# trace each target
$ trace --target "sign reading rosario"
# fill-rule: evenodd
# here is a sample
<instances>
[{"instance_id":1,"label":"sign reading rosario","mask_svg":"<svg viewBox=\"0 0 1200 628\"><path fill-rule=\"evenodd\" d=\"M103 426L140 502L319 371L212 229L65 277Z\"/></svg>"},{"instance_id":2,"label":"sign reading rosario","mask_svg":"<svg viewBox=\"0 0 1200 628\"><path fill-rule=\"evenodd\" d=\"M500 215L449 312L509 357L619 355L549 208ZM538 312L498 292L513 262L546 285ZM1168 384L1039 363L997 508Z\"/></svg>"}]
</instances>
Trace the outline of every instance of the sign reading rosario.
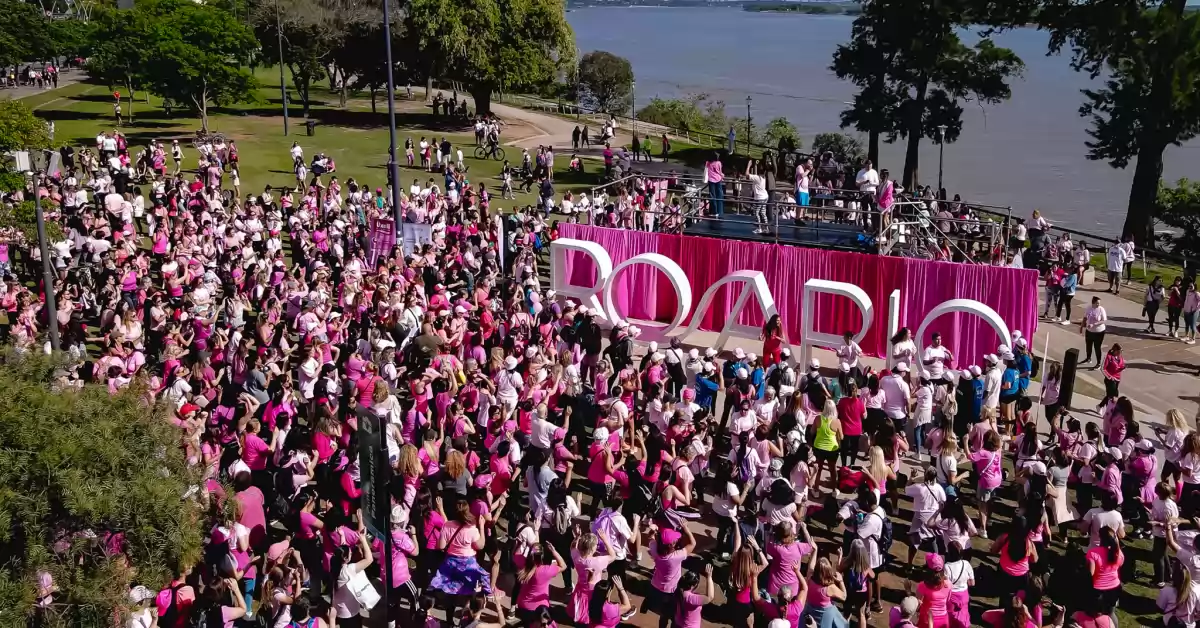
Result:
<instances>
[{"instance_id":1,"label":"sign reading rosario","mask_svg":"<svg viewBox=\"0 0 1200 628\"><path fill-rule=\"evenodd\" d=\"M932 331L947 331L943 316L949 314L951 332L963 346L956 348L959 355L976 359L1000 343L1011 344L1011 335L1004 316L989 304L970 298L948 298L933 302L925 298L904 298L900 286L920 290L923 284L941 282L937 272L950 264L905 260L912 263L936 265L941 268L902 267L903 274L886 264L864 271L893 277L893 282L873 281L869 287L878 296L887 297L886 335L871 334L871 342L865 342L878 314L869 292L856 283L814 277L804 278L801 269L783 273L769 265L764 270L744 269L719 274L695 301L692 280L713 277L711 265L721 266L720 251L702 251L704 246L720 247L727 241L688 237L679 243L664 239L680 237L575 226L568 229L590 239L561 238L551 244L552 288L560 295L578 300L613 324L631 316L669 323L653 329L664 337L685 336L700 329L720 332L716 347L722 350L730 337L759 339L760 328L744 321L782 315L785 339L800 336L798 359L806 362L812 347L836 347L842 342L841 332L850 332L869 355L890 355L890 339L900 327L902 314L919 321L914 338L919 347ZM1028 294L1033 294L1032 306L1015 308L1033 313L1016 321L1031 334L1036 316L1036 273L1028 277L1016 275L1029 290L1009 290L1015 294L995 294L1013 314L1013 299L1028 301ZM743 248L763 247L748 265L763 264L756 258L774 253L773 249L793 249L807 255L848 256L837 260L854 261L864 268L887 258L737 242ZM614 266L611 251L631 252L646 251L630 255ZM914 269L934 272L934 276L913 282ZM852 309L830 305L833 297L848 299ZM661 247L691 268L690 274L674 259L654 250ZM755 299L762 316L751 315L750 300ZM723 288L727 297L723 307L716 301ZM777 302L775 294L783 293L790 298ZM659 301L658 307L645 305L644 300ZM864 273L861 267L840 274ZM723 315L713 316L715 309L724 309ZM959 292L979 291L978 285ZM826 274L839 275L837 267Z\"/></svg>"}]
</instances>

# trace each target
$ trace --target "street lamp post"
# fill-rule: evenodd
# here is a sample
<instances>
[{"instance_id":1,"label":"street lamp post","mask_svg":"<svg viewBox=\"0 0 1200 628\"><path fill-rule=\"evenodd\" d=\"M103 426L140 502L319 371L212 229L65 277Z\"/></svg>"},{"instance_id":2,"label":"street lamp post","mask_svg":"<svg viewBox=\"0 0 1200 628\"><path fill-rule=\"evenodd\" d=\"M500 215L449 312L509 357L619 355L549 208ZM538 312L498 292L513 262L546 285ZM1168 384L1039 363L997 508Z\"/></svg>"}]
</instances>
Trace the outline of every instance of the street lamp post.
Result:
<instances>
[{"instance_id":1,"label":"street lamp post","mask_svg":"<svg viewBox=\"0 0 1200 628\"><path fill-rule=\"evenodd\" d=\"M751 105L752 99L750 95L747 95L746 100L747 111L746 122L746 153L748 157L750 155L751 129Z\"/></svg>"},{"instance_id":2,"label":"street lamp post","mask_svg":"<svg viewBox=\"0 0 1200 628\"><path fill-rule=\"evenodd\" d=\"M631 132L635 138L637 134L636 122L637 124L636 115L636 80L631 83L631 108L630 112L631 122Z\"/></svg>"},{"instance_id":3,"label":"street lamp post","mask_svg":"<svg viewBox=\"0 0 1200 628\"><path fill-rule=\"evenodd\" d=\"M398 234L401 226L400 185L396 155L396 126L393 69L393 61L390 28L390 0L383 0L384 10L384 28L387 71L388 104L389 118L389 140L388 161L389 175L391 179L391 195L395 226Z\"/></svg>"},{"instance_id":4,"label":"street lamp post","mask_svg":"<svg viewBox=\"0 0 1200 628\"><path fill-rule=\"evenodd\" d=\"M49 323L48 327L51 345L53 351L59 351L60 347L53 266L50 258L48 240L46 234L44 216L38 192L39 183L35 174L33 190L34 195L36 222L44 274L43 278L48 319Z\"/></svg>"},{"instance_id":5,"label":"street lamp post","mask_svg":"<svg viewBox=\"0 0 1200 628\"><path fill-rule=\"evenodd\" d=\"M283 130L286 137L289 133L289 121L286 84L284 73L283 48L283 43L281 22L279 0L276 0L275 4L276 12L277 31L279 58L280 87L283 112Z\"/></svg>"},{"instance_id":6,"label":"street lamp post","mask_svg":"<svg viewBox=\"0 0 1200 628\"><path fill-rule=\"evenodd\" d=\"M939 194L943 187L943 174L944 152L944 139L947 126L945 125L938 125L939 156L938 189Z\"/></svg>"}]
</instances>

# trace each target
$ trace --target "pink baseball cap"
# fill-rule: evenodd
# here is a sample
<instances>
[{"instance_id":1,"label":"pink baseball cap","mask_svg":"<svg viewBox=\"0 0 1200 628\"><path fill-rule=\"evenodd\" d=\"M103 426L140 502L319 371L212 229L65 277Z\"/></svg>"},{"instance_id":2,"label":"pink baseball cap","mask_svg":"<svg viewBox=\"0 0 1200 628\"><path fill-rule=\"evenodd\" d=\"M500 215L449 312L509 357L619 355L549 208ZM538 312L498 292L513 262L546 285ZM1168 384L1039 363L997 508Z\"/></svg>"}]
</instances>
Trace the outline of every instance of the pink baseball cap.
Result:
<instances>
[{"instance_id":1,"label":"pink baseball cap","mask_svg":"<svg viewBox=\"0 0 1200 628\"><path fill-rule=\"evenodd\" d=\"M661 531L659 537L661 543L665 544L672 545L679 541L682 537L682 534L676 530L667 528Z\"/></svg>"}]
</instances>

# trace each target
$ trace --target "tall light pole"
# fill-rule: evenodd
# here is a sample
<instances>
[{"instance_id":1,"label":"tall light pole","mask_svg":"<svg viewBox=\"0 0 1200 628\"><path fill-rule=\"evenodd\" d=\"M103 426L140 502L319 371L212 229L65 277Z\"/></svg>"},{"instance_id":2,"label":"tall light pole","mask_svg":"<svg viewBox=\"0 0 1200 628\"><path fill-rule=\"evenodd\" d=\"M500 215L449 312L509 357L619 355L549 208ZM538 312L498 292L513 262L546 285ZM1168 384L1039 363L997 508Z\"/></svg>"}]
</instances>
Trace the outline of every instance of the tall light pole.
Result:
<instances>
[{"instance_id":1,"label":"tall light pole","mask_svg":"<svg viewBox=\"0 0 1200 628\"><path fill-rule=\"evenodd\" d=\"M947 129L947 125L938 125L938 132L939 154L938 187L938 195L943 187L943 172L944 150L944 141L945 133Z\"/></svg>"},{"instance_id":2,"label":"tall light pole","mask_svg":"<svg viewBox=\"0 0 1200 628\"><path fill-rule=\"evenodd\" d=\"M283 49L283 43L279 0L276 0L275 5L276 10L277 32L279 59L280 87L283 112L283 128L285 137L289 134L289 120L287 98L287 92L284 72Z\"/></svg>"},{"instance_id":3,"label":"tall light pole","mask_svg":"<svg viewBox=\"0 0 1200 628\"><path fill-rule=\"evenodd\" d=\"M749 157L751 150L751 145L750 147L751 139L751 105L752 99L750 95L747 95L746 100L747 111L746 122L746 153Z\"/></svg>"},{"instance_id":4,"label":"tall light pole","mask_svg":"<svg viewBox=\"0 0 1200 628\"><path fill-rule=\"evenodd\" d=\"M49 247L45 227L44 216L40 201L38 175L34 174L33 190L37 228L41 255L43 263L45 299L50 340L52 349L57 352L61 348L59 335L53 266L49 254Z\"/></svg>"},{"instance_id":5,"label":"tall light pole","mask_svg":"<svg viewBox=\"0 0 1200 628\"><path fill-rule=\"evenodd\" d=\"M396 126L395 107L392 48L390 26L390 0L383 0L384 10L384 27L387 73L387 81L389 124L388 172L391 179L391 194L396 232L398 236L401 227L400 186L398 175L398 166L396 156Z\"/></svg>"},{"instance_id":6,"label":"tall light pole","mask_svg":"<svg viewBox=\"0 0 1200 628\"><path fill-rule=\"evenodd\" d=\"M631 82L631 83L631 105L630 116L632 121L631 124L631 132L635 138L637 133L636 124L636 81Z\"/></svg>"}]
</instances>

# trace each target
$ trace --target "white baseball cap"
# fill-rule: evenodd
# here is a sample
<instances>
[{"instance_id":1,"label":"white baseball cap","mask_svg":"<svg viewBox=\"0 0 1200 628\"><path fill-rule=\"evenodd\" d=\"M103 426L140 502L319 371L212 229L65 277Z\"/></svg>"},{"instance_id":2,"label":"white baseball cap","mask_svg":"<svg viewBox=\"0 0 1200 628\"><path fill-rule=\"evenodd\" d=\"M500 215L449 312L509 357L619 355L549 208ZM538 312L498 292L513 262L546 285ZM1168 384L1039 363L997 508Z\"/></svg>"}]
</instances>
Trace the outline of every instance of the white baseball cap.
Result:
<instances>
[{"instance_id":1,"label":"white baseball cap","mask_svg":"<svg viewBox=\"0 0 1200 628\"><path fill-rule=\"evenodd\" d=\"M734 356L739 360L745 359L746 355L743 349L739 347L734 350Z\"/></svg>"},{"instance_id":2,"label":"white baseball cap","mask_svg":"<svg viewBox=\"0 0 1200 628\"><path fill-rule=\"evenodd\" d=\"M897 372L905 373L909 372L909 365L905 362L901 361L896 364L894 368Z\"/></svg>"}]
</instances>

